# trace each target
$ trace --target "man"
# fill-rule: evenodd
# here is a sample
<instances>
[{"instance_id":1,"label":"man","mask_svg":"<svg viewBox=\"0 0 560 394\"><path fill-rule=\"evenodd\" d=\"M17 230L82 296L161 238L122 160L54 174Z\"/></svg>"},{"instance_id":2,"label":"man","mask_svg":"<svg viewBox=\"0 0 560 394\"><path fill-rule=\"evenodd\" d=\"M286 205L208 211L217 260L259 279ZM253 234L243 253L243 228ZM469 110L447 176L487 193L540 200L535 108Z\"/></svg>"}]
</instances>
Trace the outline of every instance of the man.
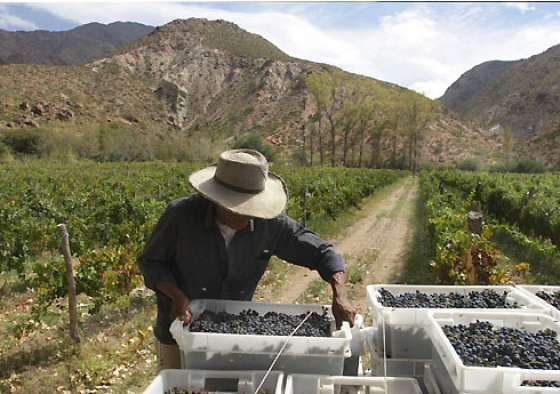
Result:
<instances>
[{"instance_id":1,"label":"man","mask_svg":"<svg viewBox=\"0 0 560 394\"><path fill-rule=\"evenodd\" d=\"M198 298L251 300L258 282L265 271L271 256L275 255L291 263L317 270L322 278L331 284L333 291L333 313L339 326L343 320L353 323L356 311L348 302L346 294L343 259L330 245L286 215L287 191L282 179L269 172L266 158L258 151L241 149L222 152L217 165L193 173L188 181L200 194L172 201L160 219L139 260L146 286L156 292L158 312L154 330L157 341L158 365L160 369L180 368L179 350L169 331L170 324L176 317L188 323L192 318L189 308L190 301Z\"/></svg>"}]
</instances>

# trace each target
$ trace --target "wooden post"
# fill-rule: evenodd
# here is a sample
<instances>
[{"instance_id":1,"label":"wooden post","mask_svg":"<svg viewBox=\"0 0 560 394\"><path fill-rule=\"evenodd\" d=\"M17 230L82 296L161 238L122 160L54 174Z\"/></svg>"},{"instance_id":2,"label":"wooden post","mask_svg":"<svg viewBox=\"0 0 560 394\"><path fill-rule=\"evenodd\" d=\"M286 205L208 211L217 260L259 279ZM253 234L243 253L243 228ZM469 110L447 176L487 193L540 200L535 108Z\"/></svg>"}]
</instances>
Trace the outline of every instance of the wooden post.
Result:
<instances>
[{"instance_id":1,"label":"wooden post","mask_svg":"<svg viewBox=\"0 0 560 394\"><path fill-rule=\"evenodd\" d=\"M308 186L306 182L304 186L303 205L303 226L306 227L307 223L307 206L308 190Z\"/></svg>"},{"instance_id":2,"label":"wooden post","mask_svg":"<svg viewBox=\"0 0 560 394\"><path fill-rule=\"evenodd\" d=\"M481 211L481 207L479 201L474 201L472 207L467 216L467 230L472 234L482 235L484 216ZM467 273L467 277L469 284L478 284L478 273L476 268L473 263L471 251L472 245L466 250L465 263Z\"/></svg>"},{"instance_id":3,"label":"wooden post","mask_svg":"<svg viewBox=\"0 0 560 394\"><path fill-rule=\"evenodd\" d=\"M69 305L70 336L76 343L80 342L78 331L77 306L76 289L73 271L71 254L69 241L69 237L66 226L65 224L59 224L57 227L61 235L62 241L61 245L64 257L66 268L66 276L68 285Z\"/></svg>"},{"instance_id":4,"label":"wooden post","mask_svg":"<svg viewBox=\"0 0 560 394\"><path fill-rule=\"evenodd\" d=\"M468 228L471 233L480 235L482 234L483 222L483 215L481 212L477 211L470 211L468 214Z\"/></svg>"}]
</instances>

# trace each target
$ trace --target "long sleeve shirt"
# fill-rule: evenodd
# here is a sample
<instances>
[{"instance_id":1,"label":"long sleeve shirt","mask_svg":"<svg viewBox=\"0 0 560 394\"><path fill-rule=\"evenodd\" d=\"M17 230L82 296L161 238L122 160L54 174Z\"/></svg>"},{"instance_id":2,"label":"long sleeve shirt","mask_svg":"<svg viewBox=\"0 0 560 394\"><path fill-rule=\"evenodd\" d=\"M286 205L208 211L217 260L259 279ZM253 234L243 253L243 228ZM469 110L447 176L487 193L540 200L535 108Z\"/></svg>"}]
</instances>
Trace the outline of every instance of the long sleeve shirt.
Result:
<instances>
[{"instance_id":1,"label":"long sleeve shirt","mask_svg":"<svg viewBox=\"0 0 560 394\"><path fill-rule=\"evenodd\" d=\"M328 281L334 273L344 271L344 261L331 245L284 214L274 219L251 219L247 227L235 233L227 248L216 223L215 204L199 195L171 201L161 217L138 260L140 269L144 277L145 285L156 292L158 314L154 328L154 334L162 343L171 344L175 343L169 332L172 300L157 289L159 282L174 282L189 299L205 298L216 299L251 300L258 282L266 270L270 257L274 255L293 264L317 270L322 278Z\"/></svg>"}]
</instances>

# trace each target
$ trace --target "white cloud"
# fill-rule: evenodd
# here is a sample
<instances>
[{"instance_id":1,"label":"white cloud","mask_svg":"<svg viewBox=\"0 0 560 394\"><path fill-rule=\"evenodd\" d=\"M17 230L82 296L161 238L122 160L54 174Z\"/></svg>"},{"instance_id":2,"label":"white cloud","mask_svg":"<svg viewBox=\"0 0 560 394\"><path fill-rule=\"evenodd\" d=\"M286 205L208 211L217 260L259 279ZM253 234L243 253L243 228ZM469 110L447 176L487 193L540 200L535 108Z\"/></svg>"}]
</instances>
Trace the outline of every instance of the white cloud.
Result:
<instances>
[{"instance_id":1,"label":"white cloud","mask_svg":"<svg viewBox=\"0 0 560 394\"><path fill-rule=\"evenodd\" d=\"M531 11L535 11L536 7L526 2L507 2L502 4L507 7L516 9L522 13L525 13Z\"/></svg>"},{"instance_id":2,"label":"white cloud","mask_svg":"<svg viewBox=\"0 0 560 394\"><path fill-rule=\"evenodd\" d=\"M441 96L447 87L466 71L479 63L490 60L510 60L528 57L560 42L560 20L542 20L498 28L487 22L491 16L488 9L473 5L458 5L453 7L451 12L439 12L437 8L413 4L404 11L394 13L372 22L369 27L321 28L306 18L304 13L291 14L276 7L271 11L238 12L182 3L88 4L71 4L35 3L30 6L43 8L61 17L70 18L80 23L92 22L135 21L158 26L177 18L199 17L228 20L251 32L261 35L292 56L335 65L349 71L366 75L414 89L433 98Z\"/></svg>"},{"instance_id":3,"label":"white cloud","mask_svg":"<svg viewBox=\"0 0 560 394\"><path fill-rule=\"evenodd\" d=\"M37 26L31 22L23 19L17 16L10 14L8 8L0 4L0 29L13 29L13 28L17 29L30 30L37 29Z\"/></svg>"}]
</instances>

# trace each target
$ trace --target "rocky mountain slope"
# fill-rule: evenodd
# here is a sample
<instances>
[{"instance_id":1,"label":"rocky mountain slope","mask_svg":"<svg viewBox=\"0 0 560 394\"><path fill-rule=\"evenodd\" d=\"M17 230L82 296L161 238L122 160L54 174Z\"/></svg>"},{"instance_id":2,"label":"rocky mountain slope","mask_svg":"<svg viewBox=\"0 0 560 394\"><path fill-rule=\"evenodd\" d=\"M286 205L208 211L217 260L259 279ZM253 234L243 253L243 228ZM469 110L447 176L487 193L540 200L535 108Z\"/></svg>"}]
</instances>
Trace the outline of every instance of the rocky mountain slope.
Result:
<instances>
[{"instance_id":1,"label":"rocky mountain slope","mask_svg":"<svg viewBox=\"0 0 560 394\"><path fill-rule=\"evenodd\" d=\"M106 25L97 23L90 23L75 28L71 30L59 32L39 31L23 32L25 31L10 32L0 29L0 64L41 64L74 65L82 64L95 59L110 56L113 51L126 45L144 36L152 31L153 27L138 23L124 22L117 22Z\"/></svg>"},{"instance_id":2,"label":"rocky mountain slope","mask_svg":"<svg viewBox=\"0 0 560 394\"><path fill-rule=\"evenodd\" d=\"M554 46L543 53L523 60L511 62L488 62L475 67L466 73L448 89L440 101L465 119L473 120L490 129L499 126L510 127L515 137L524 137L536 132L551 130L560 118L560 46Z\"/></svg>"},{"instance_id":3,"label":"rocky mountain slope","mask_svg":"<svg viewBox=\"0 0 560 394\"><path fill-rule=\"evenodd\" d=\"M329 71L333 67L290 57L260 36L246 32L231 22L191 19L174 21L157 29L125 50L111 58L100 60L98 64L115 63L132 72L144 75L151 81L157 94L168 102L174 113L174 125L182 128L223 132L228 135L256 131L272 137L281 146L294 147L301 143L301 130L306 127L306 118L316 111L316 103L306 86L304 79L307 74ZM481 130L474 130L449 117L439 105L424 97L399 86L359 75L344 73L348 83L357 82L368 89L375 98L381 115L387 115L405 101L429 102L427 106L433 109L435 116L426 133L423 148L423 157L427 160L444 162L454 159L460 159L480 153L475 144L488 144L490 151L494 145ZM474 143L465 145L463 139Z\"/></svg>"},{"instance_id":4,"label":"rocky mountain slope","mask_svg":"<svg viewBox=\"0 0 560 394\"><path fill-rule=\"evenodd\" d=\"M476 66L466 72L446 90L445 94L439 99L447 108L462 115L468 113L482 92L491 90L497 80L515 64L519 62L513 61L489 61Z\"/></svg>"},{"instance_id":5,"label":"rocky mountain slope","mask_svg":"<svg viewBox=\"0 0 560 394\"><path fill-rule=\"evenodd\" d=\"M24 94L13 94L1 107L0 120L4 119L4 127L33 127L29 120L37 121L43 127L60 127L61 120L56 114L68 97L71 103L79 101L84 108L73 112L72 122L94 125L116 122L132 129L149 130L163 139L172 130L187 136L204 136L227 144L237 137L257 132L287 157L302 145L303 131L309 127L308 117L317 111L317 102L306 85L305 77L314 73L326 73L336 68L290 57L260 36L247 32L230 22L189 19L175 21L154 29L151 33L113 55L79 67L29 68L9 65L10 81L5 80L6 72L0 72L0 87L9 89L19 84L27 87ZM375 120L401 116L405 103L413 103L429 112L430 122L423 129L419 152L422 161L447 162L477 156L491 157L497 143L481 130L467 126L451 115L438 103L396 85L338 70L344 77L343 92L352 84L366 90L375 100ZM400 125L384 132L379 153L381 164L397 153L402 156L406 150L406 137ZM45 101L61 101L49 115L37 115L34 106ZM51 76L41 89L35 88L38 84L25 81L26 75L43 72ZM338 127L336 141L341 142L343 130ZM57 88L55 80L60 80L68 89ZM59 90L63 94L47 99ZM325 128L324 141L330 141ZM101 83L104 89L97 88L95 83Z\"/></svg>"}]
</instances>

